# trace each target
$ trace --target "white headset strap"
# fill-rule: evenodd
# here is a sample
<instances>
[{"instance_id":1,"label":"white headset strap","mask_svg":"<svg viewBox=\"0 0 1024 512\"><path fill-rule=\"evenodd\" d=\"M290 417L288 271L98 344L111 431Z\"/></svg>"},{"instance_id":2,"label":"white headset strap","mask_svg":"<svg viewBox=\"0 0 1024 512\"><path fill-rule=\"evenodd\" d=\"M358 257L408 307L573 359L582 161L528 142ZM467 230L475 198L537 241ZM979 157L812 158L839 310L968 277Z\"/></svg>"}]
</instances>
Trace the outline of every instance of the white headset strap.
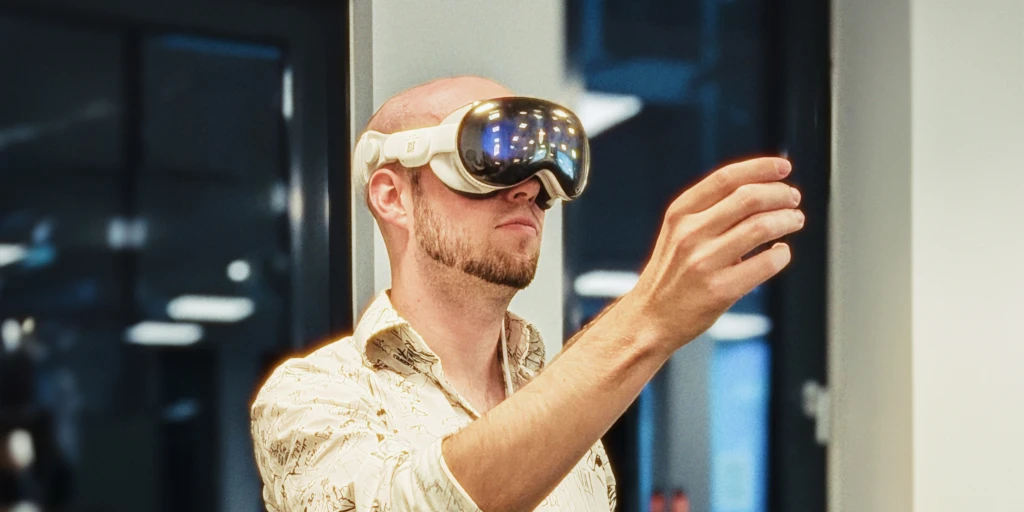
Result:
<instances>
[{"instance_id":1,"label":"white headset strap","mask_svg":"<svg viewBox=\"0 0 1024 512\"><path fill-rule=\"evenodd\" d=\"M465 114L480 102L474 102L451 113L437 126L388 134L372 131L365 132L356 145L354 152L354 163L358 168L365 184L372 172L386 163L399 162L406 167L412 168L427 164L434 156L457 151L457 141L458 129Z\"/></svg>"},{"instance_id":2,"label":"white headset strap","mask_svg":"<svg viewBox=\"0 0 1024 512\"><path fill-rule=\"evenodd\" d=\"M400 162L404 167L413 168L427 164L434 155L455 152L458 124L447 124L428 128L410 130L391 134L369 131L364 134L357 145L358 163L365 166L365 178L369 179L369 173L387 163Z\"/></svg>"}]
</instances>

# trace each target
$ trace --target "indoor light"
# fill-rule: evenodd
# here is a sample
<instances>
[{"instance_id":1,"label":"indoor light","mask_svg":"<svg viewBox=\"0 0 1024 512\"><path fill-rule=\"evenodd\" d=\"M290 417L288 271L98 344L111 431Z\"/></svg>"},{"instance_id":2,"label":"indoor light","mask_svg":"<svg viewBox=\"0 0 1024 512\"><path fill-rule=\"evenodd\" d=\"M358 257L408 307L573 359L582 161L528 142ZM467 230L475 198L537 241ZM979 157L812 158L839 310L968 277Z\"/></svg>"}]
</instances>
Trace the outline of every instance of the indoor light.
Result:
<instances>
[{"instance_id":1,"label":"indoor light","mask_svg":"<svg viewBox=\"0 0 1024 512\"><path fill-rule=\"evenodd\" d=\"M197 342L203 337L203 328L198 324L144 321L128 329L125 337L128 342L141 345L162 346L187 346Z\"/></svg>"},{"instance_id":2,"label":"indoor light","mask_svg":"<svg viewBox=\"0 0 1024 512\"><path fill-rule=\"evenodd\" d=\"M215 322L237 322L250 316L254 310L254 304L251 299L243 297L209 296L195 295L182 295L170 301L167 307L167 314L174 320Z\"/></svg>"}]
</instances>

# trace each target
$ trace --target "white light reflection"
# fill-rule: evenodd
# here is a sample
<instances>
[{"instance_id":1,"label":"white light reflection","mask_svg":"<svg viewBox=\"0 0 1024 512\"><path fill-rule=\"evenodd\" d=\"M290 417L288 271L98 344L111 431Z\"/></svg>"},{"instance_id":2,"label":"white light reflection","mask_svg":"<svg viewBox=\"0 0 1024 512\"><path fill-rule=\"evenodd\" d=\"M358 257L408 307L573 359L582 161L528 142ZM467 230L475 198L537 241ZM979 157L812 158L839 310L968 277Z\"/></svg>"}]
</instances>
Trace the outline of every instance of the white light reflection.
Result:
<instances>
[{"instance_id":1,"label":"white light reflection","mask_svg":"<svg viewBox=\"0 0 1024 512\"><path fill-rule=\"evenodd\" d=\"M154 346L187 346L197 342L203 337L203 330L200 325L188 323L172 323L166 322L144 321L128 329L125 336L125 340L134 344Z\"/></svg>"},{"instance_id":2,"label":"white light reflection","mask_svg":"<svg viewBox=\"0 0 1024 512\"><path fill-rule=\"evenodd\" d=\"M289 68L284 71L282 78L282 114L285 120L291 120L293 115L293 90L292 79L293 77L291 68Z\"/></svg>"},{"instance_id":3,"label":"white light reflection","mask_svg":"<svg viewBox=\"0 0 1024 512\"><path fill-rule=\"evenodd\" d=\"M289 190L288 204L290 219L294 226L299 226L302 222L304 214L304 200L301 188L301 186L296 183L292 183ZM292 172L294 175L298 174L294 168Z\"/></svg>"},{"instance_id":4,"label":"white light reflection","mask_svg":"<svg viewBox=\"0 0 1024 512\"><path fill-rule=\"evenodd\" d=\"M0 267L16 263L21 260L24 259L27 253L25 246L12 244L0 244Z\"/></svg>"},{"instance_id":5,"label":"white light reflection","mask_svg":"<svg viewBox=\"0 0 1024 512\"><path fill-rule=\"evenodd\" d=\"M7 451L10 459L16 469L24 469L31 465L35 459L34 446L32 436L28 431L21 429L17 429L10 432L7 442Z\"/></svg>"},{"instance_id":6,"label":"white light reflection","mask_svg":"<svg viewBox=\"0 0 1024 512\"><path fill-rule=\"evenodd\" d=\"M270 205L271 211L277 214L285 212L288 207L288 188L284 183L278 182L272 185L270 189Z\"/></svg>"},{"instance_id":7,"label":"white light reflection","mask_svg":"<svg viewBox=\"0 0 1024 512\"><path fill-rule=\"evenodd\" d=\"M230 279L235 282L242 282L249 278L251 274L251 268L248 262L244 260L235 260L230 263L227 268L227 274Z\"/></svg>"},{"instance_id":8,"label":"white light reflection","mask_svg":"<svg viewBox=\"0 0 1024 512\"><path fill-rule=\"evenodd\" d=\"M494 107L496 105L495 104L491 102L487 102L487 103L482 104L474 109L474 113L478 114L490 109Z\"/></svg>"},{"instance_id":9,"label":"white light reflection","mask_svg":"<svg viewBox=\"0 0 1024 512\"><path fill-rule=\"evenodd\" d=\"M767 316L759 314L725 312L706 333L711 337L721 341L734 341L762 337L766 335L771 331L772 325L771 321Z\"/></svg>"},{"instance_id":10,"label":"white light reflection","mask_svg":"<svg viewBox=\"0 0 1024 512\"><path fill-rule=\"evenodd\" d=\"M639 276L636 272L605 270L597 270L582 274L574 280L574 290L576 294L583 297L618 298L631 290L638 280Z\"/></svg>"},{"instance_id":11,"label":"white light reflection","mask_svg":"<svg viewBox=\"0 0 1024 512\"><path fill-rule=\"evenodd\" d=\"M204 296L198 295L184 295L171 300L167 307L167 313L172 319L179 320L215 322L237 322L250 316L254 311L254 304L251 299L243 297Z\"/></svg>"},{"instance_id":12,"label":"white light reflection","mask_svg":"<svg viewBox=\"0 0 1024 512\"><path fill-rule=\"evenodd\" d=\"M146 220L139 218L126 218L116 217L109 220L107 232L107 241L109 246L116 250L123 250L127 249L140 248L144 245L147 235L147 229Z\"/></svg>"},{"instance_id":13,"label":"white light reflection","mask_svg":"<svg viewBox=\"0 0 1024 512\"><path fill-rule=\"evenodd\" d=\"M635 116L642 110L643 104L641 99L635 96L588 92L581 95L574 109L585 129L589 137L593 137ZM574 129L570 128L570 133L574 133Z\"/></svg>"},{"instance_id":14,"label":"white light reflection","mask_svg":"<svg viewBox=\"0 0 1024 512\"><path fill-rule=\"evenodd\" d=\"M42 510L39 506L31 502L24 501L16 504L9 509L9 512L41 512Z\"/></svg>"},{"instance_id":15,"label":"white light reflection","mask_svg":"<svg viewBox=\"0 0 1024 512\"><path fill-rule=\"evenodd\" d=\"M15 319L6 319L0 328L0 337L6 350L10 352L16 351L19 348L23 332L20 323Z\"/></svg>"}]
</instances>

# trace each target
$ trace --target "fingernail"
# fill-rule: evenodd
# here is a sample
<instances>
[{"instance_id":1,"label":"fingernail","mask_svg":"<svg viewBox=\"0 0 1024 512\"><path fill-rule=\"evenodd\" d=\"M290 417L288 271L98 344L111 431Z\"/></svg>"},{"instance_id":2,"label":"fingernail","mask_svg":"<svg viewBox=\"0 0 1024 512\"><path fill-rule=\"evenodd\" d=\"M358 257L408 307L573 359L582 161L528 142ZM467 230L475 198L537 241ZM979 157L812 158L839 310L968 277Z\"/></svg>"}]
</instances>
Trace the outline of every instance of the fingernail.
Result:
<instances>
[{"instance_id":1,"label":"fingernail","mask_svg":"<svg viewBox=\"0 0 1024 512\"><path fill-rule=\"evenodd\" d=\"M801 198L801 194L798 189L794 188L791 187L791 193L794 199L798 204Z\"/></svg>"},{"instance_id":2,"label":"fingernail","mask_svg":"<svg viewBox=\"0 0 1024 512\"><path fill-rule=\"evenodd\" d=\"M780 174L780 175L784 176L790 173L792 169L791 163L786 160L781 159L776 161L776 166L777 170Z\"/></svg>"}]
</instances>

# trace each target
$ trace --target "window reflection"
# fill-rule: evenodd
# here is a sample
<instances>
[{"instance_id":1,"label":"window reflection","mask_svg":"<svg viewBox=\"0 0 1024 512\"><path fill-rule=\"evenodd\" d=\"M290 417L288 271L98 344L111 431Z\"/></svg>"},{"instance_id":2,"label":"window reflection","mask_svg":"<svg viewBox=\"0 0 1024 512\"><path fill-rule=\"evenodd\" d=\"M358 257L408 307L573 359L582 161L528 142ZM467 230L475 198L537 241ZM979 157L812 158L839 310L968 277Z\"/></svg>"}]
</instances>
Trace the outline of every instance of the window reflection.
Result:
<instances>
[{"instance_id":1,"label":"window reflection","mask_svg":"<svg viewBox=\"0 0 1024 512\"><path fill-rule=\"evenodd\" d=\"M583 104L577 111L591 136L592 177L587 193L565 210L566 267L575 284L567 310L566 333L576 332L587 320L632 286L656 239L666 206L682 191L721 164L765 151L767 139L764 127L768 81L761 64L767 36L756 14L766 9L759 0L724 3L711 1L692 2L602 0L570 2L570 53L586 87ZM767 340L771 325L763 290L756 291L730 311L709 332L677 353L605 438L619 482L620 511L645 511L661 502L669 510L683 501L693 510L767 512L768 424L772 352ZM576 158L571 147L564 157Z\"/></svg>"}]
</instances>

